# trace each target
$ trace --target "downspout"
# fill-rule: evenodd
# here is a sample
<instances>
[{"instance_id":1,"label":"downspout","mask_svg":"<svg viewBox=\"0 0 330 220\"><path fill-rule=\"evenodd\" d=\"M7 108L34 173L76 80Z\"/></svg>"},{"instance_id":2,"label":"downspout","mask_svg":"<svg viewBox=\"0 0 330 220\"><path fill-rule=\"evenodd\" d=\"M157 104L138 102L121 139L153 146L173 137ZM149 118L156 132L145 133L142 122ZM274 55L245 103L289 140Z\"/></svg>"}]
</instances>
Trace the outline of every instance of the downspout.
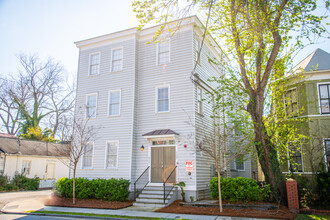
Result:
<instances>
[{"instance_id":1,"label":"downspout","mask_svg":"<svg viewBox=\"0 0 330 220\"><path fill-rule=\"evenodd\" d=\"M16 165L15 174L18 173L18 157L20 153L20 145L21 147L19 136L18 139L18 149L16 159Z\"/></svg>"}]
</instances>

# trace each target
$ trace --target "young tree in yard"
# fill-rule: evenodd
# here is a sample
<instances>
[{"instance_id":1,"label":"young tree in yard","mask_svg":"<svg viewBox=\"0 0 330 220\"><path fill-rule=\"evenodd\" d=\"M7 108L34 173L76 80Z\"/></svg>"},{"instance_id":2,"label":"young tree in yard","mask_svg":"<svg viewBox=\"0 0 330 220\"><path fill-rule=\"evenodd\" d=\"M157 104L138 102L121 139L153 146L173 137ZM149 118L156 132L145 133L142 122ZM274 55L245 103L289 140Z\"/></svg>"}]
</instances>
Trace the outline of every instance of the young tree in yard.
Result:
<instances>
[{"instance_id":1,"label":"young tree in yard","mask_svg":"<svg viewBox=\"0 0 330 220\"><path fill-rule=\"evenodd\" d=\"M281 184L282 176L279 166L278 153L277 147L268 133L264 114L270 110L266 108L268 94L276 92L271 90L270 81L275 78L274 73L285 75L286 67L291 55L295 50L303 45L303 38L311 39L315 36L319 36L327 32L321 22L327 17L313 14L317 7L317 0L276 0L272 1L258 0L226 0L220 1L210 0L206 1L202 0L175 1L171 0L158 1L148 0L135 0L132 5L140 24L140 28L151 21L165 24L157 31L155 39L170 28L173 20L184 17L195 8L206 18L206 34L211 33L219 42L223 42L223 49L236 63L237 68L235 69L239 76L236 86L240 87L248 97L248 101L245 107L253 123L254 137L254 142L261 167L267 181L270 185L274 196L278 201L285 201L279 197L285 197L285 192ZM329 9L330 2L326 0L324 9ZM292 37L292 31L298 31L297 37Z\"/></svg>"},{"instance_id":2,"label":"young tree in yard","mask_svg":"<svg viewBox=\"0 0 330 220\"><path fill-rule=\"evenodd\" d=\"M84 117L83 111L78 111L73 121L73 127L72 136L68 137L68 154L70 154L70 162L69 167L73 173L73 204L75 204L75 183L76 171L78 162L82 159L82 163L91 163L87 157L87 155L93 151L93 150L90 146L96 135L96 128L89 124L89 120Z\"/></svg>"},{"instance_id":3,"label":"young tree in yard","mask_svg":"<svg viewBox=\"0 0 330 220\"><path fill-rule=\"evenodd\" d=\"M57 62L55 62L50 58L44 62L40 60L37 55L30 55L20 54L18 56L18 60L22 68L17 75L1 79L3 84L4 82L7 86L1 88L1 99L4 100L0 110L1 118L6 127L17 128L17 123L20 123L20 131L23 135L28 133L29 129L33 128L35 130L40 129L40 121L48 119L55 122L52 125L52 132L51 136L55 136L57 132L59 121L64 115L73 109L73 90L66 86L63 67ZM13 131L7 129L7 132L17 132L17 129Z\"/></svg>"}]
</instances>

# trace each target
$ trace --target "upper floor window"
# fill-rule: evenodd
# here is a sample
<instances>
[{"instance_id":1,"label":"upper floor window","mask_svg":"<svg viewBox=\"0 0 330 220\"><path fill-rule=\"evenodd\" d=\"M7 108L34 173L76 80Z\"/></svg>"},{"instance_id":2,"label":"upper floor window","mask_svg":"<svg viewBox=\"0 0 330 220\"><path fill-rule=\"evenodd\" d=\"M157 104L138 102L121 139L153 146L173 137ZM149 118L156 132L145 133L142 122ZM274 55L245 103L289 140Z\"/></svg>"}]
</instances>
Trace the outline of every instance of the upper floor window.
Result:
<instances>
[{"instance_id":1,"label":"upper floor window","mask_svg":"<svg viewBox=\"0 0 330 220\"><path fill-rule=\"evenodd\" d=\"M170 62L170 43L168 42L160 42L156 45L158 45L158 62L159 66L161 64L166 64Z\"/></svg>"},{"instance_id":2,"label":"upper floor window","mask_svg":"<svg viewBox=\"0 0 330 220\"><path fill-rule=\"evenodd\" d=\"M29 160L24 160L22 166L22 172L24 175L28 175L30 174L31 166L31 161Z\"/></svg>"},{"instance_id":3,"label":"upper floor window","mask_svg":"<svg viewBox=\"0 0 330 220\"><path fill-rule=\"evenodd\" d=\"M95 75L99 74L100 64L100 53L93 53L95 54L90 54L90 60L89 75Z\"/></svg>"},{"instance_id":4,"label":"upper floor window","mask_svg":"<svg viewBox=\"0 0 330 220\"><path fill-rule=\"evenodd\" d=\"M291 171L296 172L303 172L302 157L301 149L295 146L289 146L289 167Z\"/></svg>"},{"instance_id":5,"label":"upper floor window","mask_svg":"<svg viewBox=\"0 0 330 220\"><path fill-rule=\"evenodd\" d=\"M96 116L97 100L97 95L95 94L90 94L92 95L87 95L86 106L86 118L95 118Z\"/></svg>"},{"instance_id":6,"label":"upper floor window","mask_svg":"<svg viewBox=\"0 0 330 220\"><path fill-rule=\"evenodd\" d=\"M168 112L169 110L169 87L167 86L165 87L161 87L157 88L157 112Z\"/></svg>"},{"instance_id":7,"label":"upper floor window","mask_svg":"<svg viewBox=\"0 0 330 220\"><path fill-rule=\"evenodd\" d=\"M325 158L326 166L328 173L330 170L330 139L328 139L324 141L325 151Z\"/></svg>"},{"instance_id":8,"label":"upper floor window","mask_svg":"<svg viewBox=\"0 0 330 220\"><path fill-rule=\"evenodd\" d=\"M108 142L107 143L107 152L106 157L107 157L106 161L107 161L106 167L109 168L117 168L118 156L118 149L119 141L110 141Z\"/></svg>"},{"instance_id":9,"label":"upper floor window","mask_svg":"<svg viewBox=\"0 0 330 220\"><path fill-rule=\"evenodd\" d=\"M84 147L83 158L82 168L92 168L92 164L93 150L93 143L89 143Z\"/></svg>"},{"instance_id":10,"label":"upper floor window","mask_svg":"<svg viewBox=\"0 0 330 220\"><path fill-rule=\"evenodd\" d=\"M119 116L120 114L120 106L121 96L121 92L120 90L118 91L110 91L109 96L109 116Z\"/></svg>"},{"instance_id":11,"label":"upper floor window","mask_svg":"<svg viewBox=\"0 0 330 220\"><path fill-rule=\"evenodd\" d=\"M111 68L111 72L120 71L122 70L123 66L123 49L121 48L116 48L118 49L113 49L112 52Z\"/></svg>"},{"instance_id":12,"label":"upper floor window","mask_svg":"<svg viewBox=\"0 0 330 220\"><path fill-rule=\"evenodd\" d=\"M330 84L322 84L320 85L319 86L319 94L320 98L321 114L330 113Z\"/></svg>"},{"instance_id":13,"label":"upper floor window","mask_svg":"<svg viewBox=\"0 0 330 220\"><path fill-rule=\"evenodd\" d=\"M199 54L200 46L200 42L196 37L195 39L195 59L199 65L200 63L200 58Z\"/></svg>"},{"instance_id":14,"label":"upper floor window","mask_svg":"<svg viewBox=\"0 0 330 220\"><path fill-rule=\"evenodd\" d=\"M197 112L201 114L203 114L203 92L202 88L198 87L197 88Z\"/></svg>"},{"instance_id":15,"label":"upper floor window","mask_svg":"<svg viewBox=\"0 0 330 220\"><path fill-rule=\"evenodd\" d=\"M297 114L298 112L298 107L297 94L297 90L298 89L294 88L287 91L286 90L285 97L285 104L286 114L290 116L293 116Z\"/></svg>"}]
</instances>

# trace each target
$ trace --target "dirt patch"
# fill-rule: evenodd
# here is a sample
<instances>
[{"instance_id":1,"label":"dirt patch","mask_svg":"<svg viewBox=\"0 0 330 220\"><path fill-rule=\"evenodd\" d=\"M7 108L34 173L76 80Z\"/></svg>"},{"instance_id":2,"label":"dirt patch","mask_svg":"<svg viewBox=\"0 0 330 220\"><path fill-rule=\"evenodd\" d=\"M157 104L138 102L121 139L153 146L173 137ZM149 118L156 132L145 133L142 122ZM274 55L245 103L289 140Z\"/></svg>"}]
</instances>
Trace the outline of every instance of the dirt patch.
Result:
<instances>
[{"instance_id":1,"label":"dirt patch","mask_svg":"<svg viewBox=\"0 0 330 220\"><path fill-rule=\"evenodd\" d=\"M264 218L286 219L295 220L296 214L290 212L286 206L280 205L278 210L259 210L248 208L244 209L240 209L224 208L222 213L219 212L219 208L209 207L188 207L178 205L182 201L178 200L169 206L160 209L155 212L171 213L182 214L188 214L211 215L230 216L241 217Z\"/></svg>"},{"instance_id":2,"label":"dirt patch","mask_svg":"<svg viewBox=\"0 0 330 220\"><path fill-rule=\"evenodd\" d=\"M45 201L45 205L50 206L72 207L83 208L89 208L110 209L118 209L125 208L133 205L133 201L120 202L116 202L106 201L94 199L76 199L76 204L72 204L72 198L64 198L56 196L51 196L50 198Z\"/></svg>"}]
</instances>

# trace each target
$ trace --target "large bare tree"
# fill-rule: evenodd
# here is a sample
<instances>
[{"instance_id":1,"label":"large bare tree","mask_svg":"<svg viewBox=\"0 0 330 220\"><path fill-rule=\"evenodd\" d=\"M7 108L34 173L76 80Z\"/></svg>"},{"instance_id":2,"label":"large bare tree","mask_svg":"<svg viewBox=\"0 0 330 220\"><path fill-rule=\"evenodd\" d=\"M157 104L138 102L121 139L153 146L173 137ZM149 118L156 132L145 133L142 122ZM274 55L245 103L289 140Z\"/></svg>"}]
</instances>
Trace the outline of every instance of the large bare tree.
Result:
<instances>
[{"instance_id":1,"label":"large bare tree","mask_svg":"<svg viewBox=\"0 0 330 220\"><path fill-rule=\"evenodd\" d=\"M21 67L17 75L13 75L2 79L2 83L9 85L1 88L1 99L6 101L2 103L0 115L1 114L2 121L8 129L10 127L17 128L13 130L7 130L8 133L17 134L18 122L22 133L27 133L28 128L35 128L39 127L41 122L47 126L51 126L52 128L53 135L57 134L59 123L62 117L73 109L74 90L68 87L65 78L65 73L61 64L50 58L45 61L43 61L36 55L19 54L17 57ZM47 122L47 118L50 123Z\"/></svg>"}]
</instances>

